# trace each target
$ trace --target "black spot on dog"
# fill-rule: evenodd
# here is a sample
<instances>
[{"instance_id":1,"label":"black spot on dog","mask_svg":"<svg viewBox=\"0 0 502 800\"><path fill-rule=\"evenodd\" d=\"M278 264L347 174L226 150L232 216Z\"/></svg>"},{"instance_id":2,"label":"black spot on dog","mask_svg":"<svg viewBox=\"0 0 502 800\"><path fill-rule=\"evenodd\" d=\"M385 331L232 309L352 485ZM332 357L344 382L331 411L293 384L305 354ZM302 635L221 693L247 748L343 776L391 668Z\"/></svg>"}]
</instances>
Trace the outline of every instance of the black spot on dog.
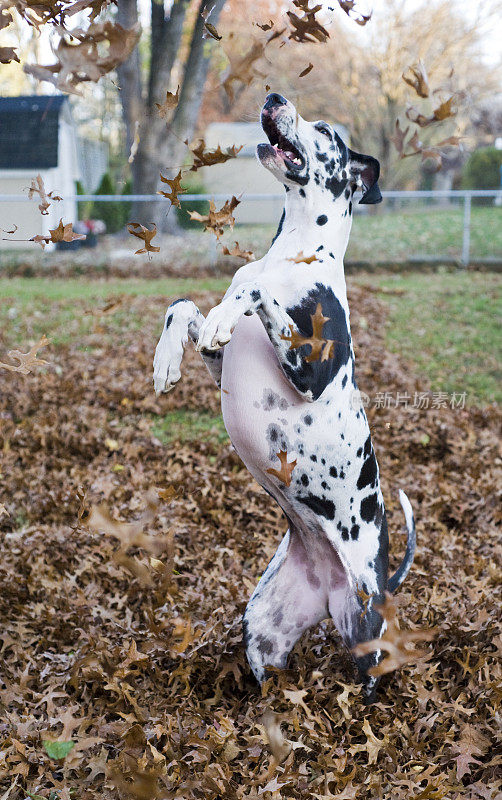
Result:
<instances>
[{"instance_id":1,"label":"black spot on dog","mask_svg":"<svg viewBox=\"0 0 502 800\"><path fill-rule=\"evenodd\" d=\"M324 247L325 246L321 244L316 250L316 252L320 252Z\"/></svg>"},{"instance_id":2,"label":"black spot on dog","mask_svg":"<svg viewBox=\"0 0 502 800\"><path fill-rule=\"evenodd\" d=\"M374 519L377 509L377 494L373 493L367 497L362 500L360 506L360 510L361 518L366 522L370 522Z\"/></svg>"},{"instance_id":3,"label":"black spot on dog","mask_svg":"<svg viewBox=\"0 0 502 800\"><path fill-rule=\"evenodd\" d=\"M322 481L321 483L321 487L325 490L329 490L329 485L325 482L327 481Z\"/></svg>"},{"instance_id":4,"label":"black spot on dog","mask_svg":"<svg viewBox=\"0 0 502 800\"><path fill-rule=\"evenodd\" d=\"M349 375L345 374L342 380L342 385L341 383L342 389L345 388L346 384L347 384L348 376Z\"/></svg>"},{"instance_id":5,"label":"black spot on dog","mask_svg":"<svg viewBox=\"0 0 502 800\"><path fill-rule=\"evenodd\" d=\"M246 649L248 645L250 640L249 623L247 619L243 618L242 622L243 634L243 641Z\"/></svg>"},{"instance_id":6,"label":"black spot on dog","mask_svg":"<svg viewBox=\"0 0 502 800\"><path fill-rule=\"evenodd\" d=\"M321 162L325 162L328 160L328 156L324 153L318 152L320 153L316 153L316 158Z\"/></svg>"},{"instance_id":7,"label":"black spot on dog","mask_svg":"<svg viewBox=\"0 0 502 800\"><path fill-rule=\"evenodd\" d=\"M348 211L350 216L352 213L352 201L350 201L349 204Z\"/></svg>"},{"instance_id":8,"label":"black spot on dog","mask_svg":"<svg viewBox=\"0 0 502 800\"><path fill-rule=\"evenodd\" d=\"M283 619L283 613L281 610L277 610L274 614L272 620L273 623L276 627L280 625Z\"/></svg>"},{"instance_id":9,"label":"black spot on dog","mask_svg":"<svg viewBox=\"0 0 502 800\"><path fill-rule=\"evenodd\" d=\"M355 524L353 524L350 531L350 535L353 540L357 540L358 539L359 531L360 530L359 525Z\"/></svg>"},{"instance_id":10,"label":"black spot on dog","mask_svg":"<svg viewBox=\"0 0 502 800\"><path fill-rule=\"evenodd\" d=\"M334 200L341 196L346 186L347 182L346 180L340 180L334 175L326 180L325 184L325 188L332 193Z\"/></svg>"},{"instance_id":11,"label":"black spot on dog","mask_svg":"<svg viewBox=\"0 0 502 800\"><path fill-rule=\"evenodd\" d=\"M348 541L349 537L349 533L348 528L344 527L342 527L341 532L342 539L345 541Z\"/></svg>"},{"instance_id":12,"label":"black spot on dog","mask_svg":"<svg viewBox=\"0 0 502 800\"><path fill-rule=\"evenodd\" d=\"M345 477L345 473L343 469L341 467L339 475L340 479L344 479Z\"/></svg>"},{"instance_id":13,"label":"black spot on dog","mask_svg":"<svg viewBox=\"0 0 502 800\"><path fill-rule=\"evenodd\" d=\"M299 193L301 197L305 197L306 196L305 191L303 188L300 188Z\"/></svg>"},{"instance_id":14,"label":"black spot on dog","mask_svg":"<svg viewBox=\"0 0 502 800\"><path fill-rule=\"evenodd\" d=\"M170 306L171 307L183 302L191 302L185 298L179 298L171 303Z\"/></svg>"},{"instance_id":15,"label":"black spot on dog","mask_svg":"<svg viewBox=\"0 0 502 800\"><path fill-rule=\"evenodd\" d=\"M166 321L165 328L167 330L168 330L173 320L173 314L170 314Z\"/></svg>"},{"instance_id":16,"label":"black spot on dog","mask_svg":"<svg viewBox=\"0 0 502 800\"><path fill-rule=\"evenodd\" d=\"M278 228L274 237L271 244L273 244L281 233L282 231L285 218L285 210L283 210L279 223Z\"/></svg>"},{"instance_id":17,"label":"black spot on dog","mask_svg":"<svg viewBox=\"0 0 502 800\"><path fill-rule=\"evenodd\" d=\"M256 644L259 651L264 655L269 655L274 651L274 646L272 641L261 634L256 637Z\"/></svg>"},{"instance_id":18,"label":"black spot on dog","mask_svg":"<svg viewBox=\"0 0 502 800\"><path fill-rule=\"evenodd\" d=\"M334 255L330 250L329 255L330 257L334 259L335 259L335 256Z\"/></svg>"},{"instance_id":19,"label":"black spot on dog","mask_svg":"<svg viewBox=\"0 0 502 800\"><path fill-rule=\"evenodd\" d=\"M337 471L337 469L333 466L331 466L329 470L330 476L336 478L338 474Z\"/></svg>"},{"instance_id":20,"label":"black spot on dog","mask_svg":"<svg viewBox=\"0 0 502 800\"><path fill-rule=\"evenodd\" d=\"M371 449L371 437L369 434L364 445L364 456L365 458L370 455Z\"/></svg>"},{"instance_id":21,"label":"black spot on dog","mask_svg":"<svg viewBox=\"0 0 502 800\"><path fill-rule=\"evenodd\" d=\"M328 220L328 217L324 214L318 216L316 221L319 226L322 226L326 224Z\"/></svg>"},{"instance_id":22,"label":"black spot on dog","mask_svg":"<svg viewBox=\"0 0 502 800\"><path fill-rule=\"evenodd\" d=\"M346 439L345 438L343 433L340 434L342 440Z\"/></svg>"},{"instance_id":23,"label":"black spot on dog","mask_svg":"<svg viewBox=\"0 0 502 800\"><path fill-rule=\"evenodd\" d=\"M363 452L362 447L359 447L356 454L357 457L361 457L362 453Z\"/></svg>"},{"instance_id":24,"label":"black spot on dog","mask_svg":"<svg viewBox=\"0 0 502 800\"><path fill-rule=\"evenodd\" d=\"M319 516L322 516L328 520L333 520L335 515L335 506L333 502L325 498L321 498L310 493L306 496L297 496L297 500L307 506Z\"/></svg>"},{"instance_id":25,"label":"black spot on dog","mask_svg":"<svg viewBox=\"0 0 502 800\"><path fill-rule=\"evenodd\" d=\"M374 488L377 478L377 463L373 451L370 456L363 463L357 483L357 488L360 490L370 485Z\"/></svg>"},{"instance_id":26,"label":"black spot on dog","mask_svg":"<svg viewBox=\"0 0 502 800\"><path fill-rule=\"evenodd\" d=\"M348 188L346 188L344 194L345 198L348 199L349 199L350 195L350 189Z\"/></svg>"},{"instance_id":27,"label":"black spot on dog","mask_svg":"<svg viewBox=\"0 0 502 800\"><path fill-rule=\"evenodd\" d=\"M311 425L313 420L311 415L307 414L303 419L304 423L309 426Z\"/></svg>"},{"instance_id":28,"label":"black spot on dog","mask_svg":"<svg viewBox=\"0 0 502 800\"><path fill-rule=\"evenodd\" d=\"M261 298L261 293L260 291L255 289L251 291L250 295L253 302L258 302Z\"/></svg>"},{"instance_id":29,"label":"black spot on dog","mask_svg":"<svg viewBox=\"0 0 502 800\"><path fill-rule=\"evenodd\" d=\"M317 456L314 454L313 453L310 457L311 461L316 462L317 462Z\"/></svg>"},{"instance_id":30,"label":"black spot on dog","mask_svg":"<svg viewBox=\"0 0 502 800\"><path fill-rule=\"evenodd\" d=\"M286 309L301 334L309 338L313 335L312 318L319 303L324 316L328 318L324 324L322 333L323 337L334 341L333 357L323 361L319 360L308 362L304 359L311 353L311 345L302 345L301 347L286 351L286 358L296 370L290 368L288 364L283 364L284 371L295 387L301 392L312 391L313 400L317 400L327 386L351 357L349 336L345 311L331 289L318 282L308 293L298 305ZM293 363L290 357L291 352L299 354L300 364Z\"/></svg>"},{"instance_id":31,"label":"black spot on dog","mask_svg":"<svg viewBox=\"0 0 502 800\"><path fill-rule=\"evenodd\" d=\"M301 476L301 482L304 486L308 486L309 484L309 479L308 477L304 472Z\"/></svg>"}]
</instances>

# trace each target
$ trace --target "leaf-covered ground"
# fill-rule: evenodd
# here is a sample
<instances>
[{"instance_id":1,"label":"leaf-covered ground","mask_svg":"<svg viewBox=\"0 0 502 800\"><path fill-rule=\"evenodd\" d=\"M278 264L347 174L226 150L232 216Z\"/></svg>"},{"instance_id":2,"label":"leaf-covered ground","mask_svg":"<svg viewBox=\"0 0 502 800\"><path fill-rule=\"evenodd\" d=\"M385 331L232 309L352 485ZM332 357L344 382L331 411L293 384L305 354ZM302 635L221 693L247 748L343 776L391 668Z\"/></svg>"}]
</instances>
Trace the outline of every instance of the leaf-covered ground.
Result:
<instances>
[{"instance_id":1,"label":"leaf-covered ground","mask_svg":"<svg viewBox=\"0 0 502 800\"><path fill-rule=\"evenodd\" d=\"M383 678L377 704L364 707L350 659L330 622L323 623L297 645L288 671L273 677L261 696L244 658L240 622L246 601L285 529L286 521L248 474L217 425L219 395L193 351L187 351L183 378L174 393L156 400L151 387L151 359L169 297L128 295L106 311L107 300L75 299L75 322L67 323L67 302L56 297L45 303L46 334L55 341L39 353L51 363L26 376L1 371L0 503L6 506L0 517L0 798L19 800L26 798L194 798L288 798L436 798L496 800L502 788L496 742L501 689L498 557L501 463L497 447L500 414L497 408L369 409L370 422L381 469L391 531L392 567L398 563L406 545L396 488L406 488L416 511L418 546L414 568L399 594L399 620L405 630L438 628L434 641L424 645L429 658ZM368 393L427 390L425 382L383 346L385 307L374 293L354 285L350 294L360 387ZM86 526L87 511L102 502L117 520L136 521L146 512L144 535L108 520L103 534ZM0 335L0 358L19 337L15 313ZM35 314L24 320L27 346L44 320ZM219 298L208 292L192 295L205 310ZM192 434L180 421L192 413L197 422ZM149 490L164 498L153 511ZM57 335L62 321L71 335Z\"/></svg>"}]
</instances>

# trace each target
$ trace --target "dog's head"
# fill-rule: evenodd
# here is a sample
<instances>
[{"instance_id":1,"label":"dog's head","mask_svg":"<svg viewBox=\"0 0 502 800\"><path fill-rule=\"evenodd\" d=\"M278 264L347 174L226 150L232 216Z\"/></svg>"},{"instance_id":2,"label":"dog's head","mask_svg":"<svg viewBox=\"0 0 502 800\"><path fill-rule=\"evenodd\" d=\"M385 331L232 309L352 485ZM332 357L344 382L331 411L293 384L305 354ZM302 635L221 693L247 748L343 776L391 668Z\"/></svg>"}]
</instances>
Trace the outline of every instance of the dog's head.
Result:
<instances>
[{"instance_id":1,"label":"dog's head","mask_svg":"<svg viewBox=\"0 0 502 800\"><path fill-rule=\"evenodd\" d=\"M270 142L257 145L257 158L283 185L302 187L304 195L310 191L326 193L328 200L335 199L343 195L348 200L359 186L362 190L361 203L379 203L382 199L378 183L380 169L379 163L375 158L357 153L348 148L341 138L327 123L322 121L310 122L303 119L297 112L293 104L280 95L273 93L268 96L261 113L261 125Z\"/></svg>"}]
</instances>

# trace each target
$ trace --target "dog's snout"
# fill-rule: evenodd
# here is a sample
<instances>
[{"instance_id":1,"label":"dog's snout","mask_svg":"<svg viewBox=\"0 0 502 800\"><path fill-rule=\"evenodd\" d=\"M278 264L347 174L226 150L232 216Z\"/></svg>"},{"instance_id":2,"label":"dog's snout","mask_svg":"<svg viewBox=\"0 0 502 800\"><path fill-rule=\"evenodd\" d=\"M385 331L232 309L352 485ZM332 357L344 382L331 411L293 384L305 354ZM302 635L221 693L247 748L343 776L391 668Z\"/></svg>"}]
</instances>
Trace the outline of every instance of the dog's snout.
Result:
<instances>
[{"instance_id":1,"label":"dog's snout","mask_svg":"<svg viewBox=\"0 0 502 800\"><path fill-rule=\"evenodd\" d=\"M264 109L271 109L275 106L286 105L288 101L283 96L277 93L270 93L267 97L264 105Z\"/></svg>"}]
</instances>

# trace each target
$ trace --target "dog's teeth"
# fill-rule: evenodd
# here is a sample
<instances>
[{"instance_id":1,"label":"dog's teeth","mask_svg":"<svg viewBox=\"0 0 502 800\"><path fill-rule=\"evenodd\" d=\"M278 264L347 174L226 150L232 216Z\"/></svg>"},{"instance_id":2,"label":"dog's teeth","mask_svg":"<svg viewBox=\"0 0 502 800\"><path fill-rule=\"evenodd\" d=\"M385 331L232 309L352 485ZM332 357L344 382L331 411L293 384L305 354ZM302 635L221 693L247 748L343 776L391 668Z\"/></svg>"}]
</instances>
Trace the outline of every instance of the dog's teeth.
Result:
<instances>
[{"instance_id":1,"label":"dog's teeth","mask_svg":"<svg viewBox=\"0 0 502 800\"><path fill-rule=\"evenodd\" d=\"M278 147L278 144L274 144L273 146L275 150L276 149L277 151Z\"/></svg>"}]
</instances>

